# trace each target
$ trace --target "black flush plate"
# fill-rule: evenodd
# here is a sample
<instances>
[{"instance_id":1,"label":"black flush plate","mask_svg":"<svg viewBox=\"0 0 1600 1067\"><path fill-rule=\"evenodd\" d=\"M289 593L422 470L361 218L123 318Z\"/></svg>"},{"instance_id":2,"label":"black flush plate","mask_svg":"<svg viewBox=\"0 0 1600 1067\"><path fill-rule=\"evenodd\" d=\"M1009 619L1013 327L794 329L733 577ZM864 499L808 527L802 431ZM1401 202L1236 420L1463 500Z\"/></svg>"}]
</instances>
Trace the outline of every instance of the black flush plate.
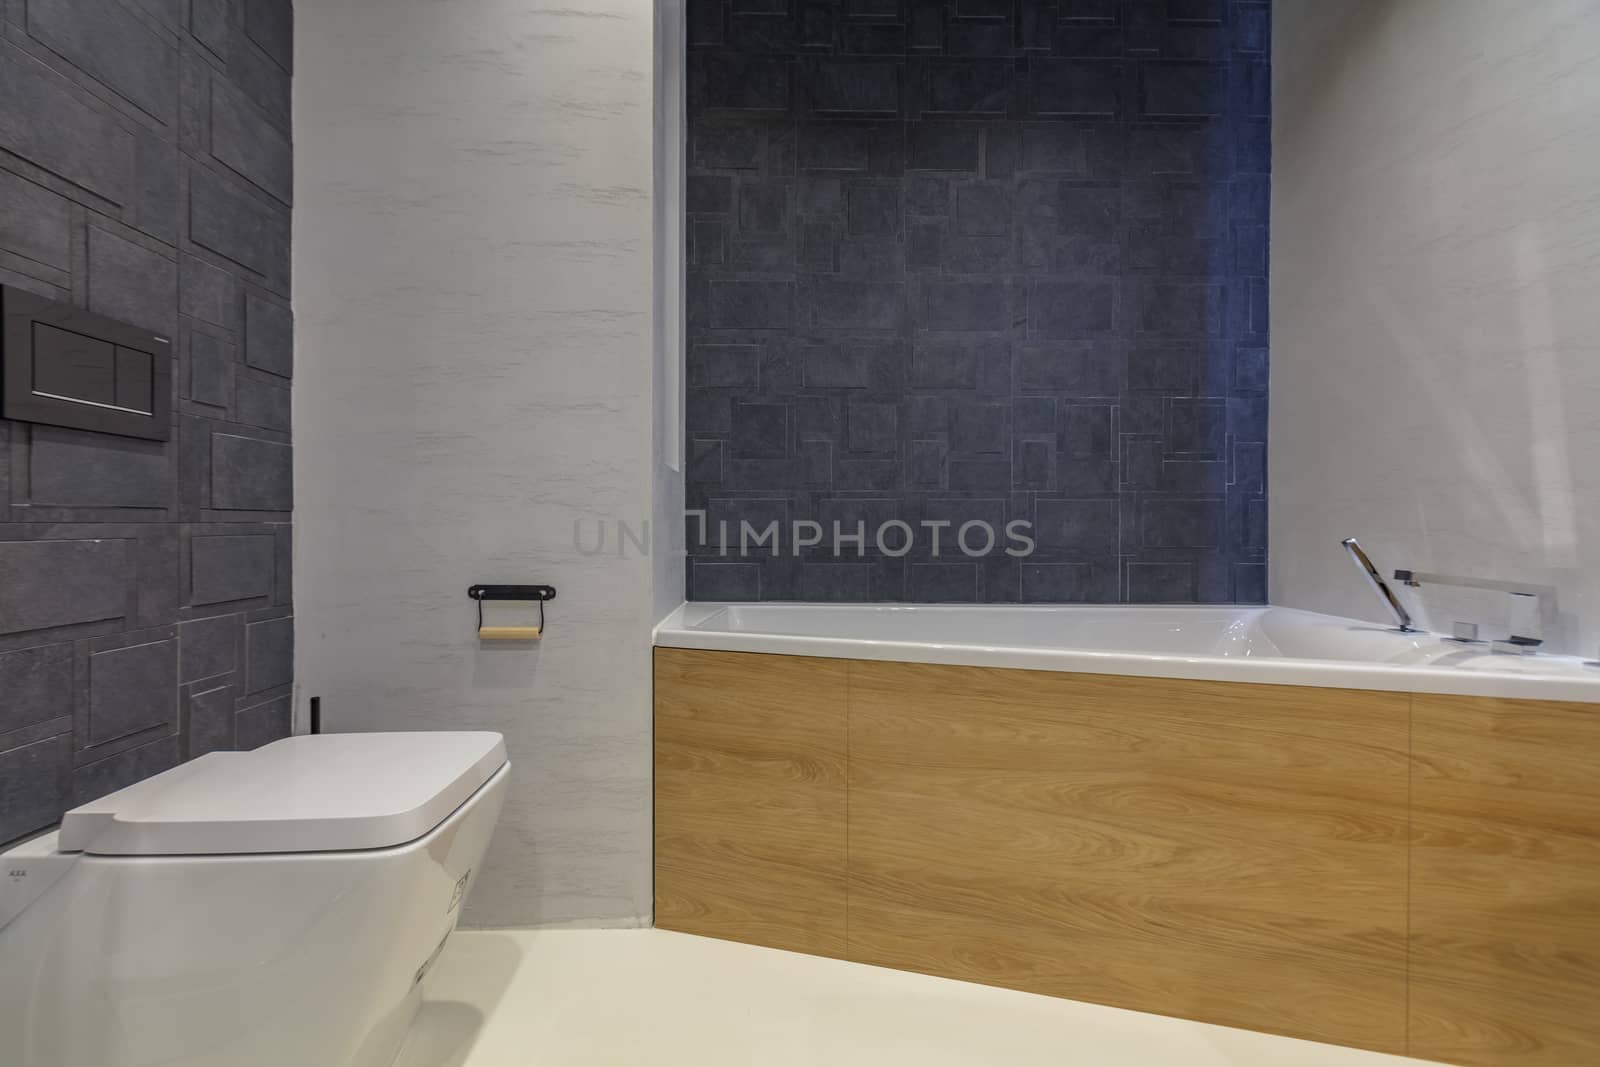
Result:
<instances>
[{"instance_id":1,"label":"black flush plate","mask_svg":"<svg viewBox=\"0 0 1600 1067\"><path fill-rule=\"evenodd\" d=\"M9 286L0 286L0 415L9 419L164 441L171 437L171 339Z\"/></svg>"}]
</instances>

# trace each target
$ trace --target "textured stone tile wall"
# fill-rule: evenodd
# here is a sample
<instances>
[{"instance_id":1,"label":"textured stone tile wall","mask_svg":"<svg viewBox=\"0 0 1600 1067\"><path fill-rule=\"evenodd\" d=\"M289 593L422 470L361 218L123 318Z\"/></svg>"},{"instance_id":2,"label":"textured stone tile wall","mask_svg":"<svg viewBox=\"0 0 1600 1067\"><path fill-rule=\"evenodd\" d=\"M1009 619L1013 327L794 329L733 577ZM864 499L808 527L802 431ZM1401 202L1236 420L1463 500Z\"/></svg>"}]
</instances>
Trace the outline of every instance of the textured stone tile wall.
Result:
<instances>
[{"instance_id":1,"label":"textured stone tile wall","mask_svg":"<svg viewBox=\"0 0 1600 1067\"><path fill-rule=\"evenodd\" d=\"M292 682L290 377L292 372L290 265L292 9L287 0L0 0L0 282L169 334L176 354L172 440L161 443L0 420L0 844L48 826L66 809L210 750L253 747L289 732Z\"/></svg>"},{"instance_id":2,"label":"textured stone tile wall","mask_svg":"<svg viewBox=\"0 0 1600 1067\"><path fill-rule=\"evenodd\" d=\"M705 539L691 522L688 587L694 600L1261 602L1265 598L1269 5L1248 0L690 0L688 105L688 506L706 511ZM896 518L908 524L1031 521L1036 548L1026 559L1006 555L1004 541L972 558L920 536L909 554L820 547L740 556L721 552L720 524L813 521L849 532Z\"/></svg>"}]
</instances>

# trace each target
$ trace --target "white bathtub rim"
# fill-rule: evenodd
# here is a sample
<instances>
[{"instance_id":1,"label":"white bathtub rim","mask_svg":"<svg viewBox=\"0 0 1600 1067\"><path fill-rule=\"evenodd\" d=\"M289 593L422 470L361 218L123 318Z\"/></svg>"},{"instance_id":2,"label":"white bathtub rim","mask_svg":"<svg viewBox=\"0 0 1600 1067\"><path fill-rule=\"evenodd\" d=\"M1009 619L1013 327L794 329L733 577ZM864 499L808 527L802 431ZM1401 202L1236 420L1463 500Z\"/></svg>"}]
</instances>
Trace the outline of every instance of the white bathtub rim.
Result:
<instances>
[{"instance_id":1,"label":"white bathtub rim","mask_svg":"<svg viewBox=\"0 0 1600 1067\"><path fill-rule=\"evenodd\" d=\"M1018 647L977 642L959 643L708 630L694 629L723 609L763 605L738 602L684 602L654 629L654 646L660 647L831 658L1235 682L1412 693L1600 703L1600 666L1592 678L1515 672L1453 670L1449 668L1298 658L1230 658L1212 655ZM990 609L1010 611L1050 611L1066 607L1113 611L1164 608L1192 609L1186 605L982 605ZM804 604L797 602L770 602L772 606L841 609L914 609L955 605L876 604ZM1196 605L1192 610L1265 610L1264 606Z\"/></svg>"}]
</instances>

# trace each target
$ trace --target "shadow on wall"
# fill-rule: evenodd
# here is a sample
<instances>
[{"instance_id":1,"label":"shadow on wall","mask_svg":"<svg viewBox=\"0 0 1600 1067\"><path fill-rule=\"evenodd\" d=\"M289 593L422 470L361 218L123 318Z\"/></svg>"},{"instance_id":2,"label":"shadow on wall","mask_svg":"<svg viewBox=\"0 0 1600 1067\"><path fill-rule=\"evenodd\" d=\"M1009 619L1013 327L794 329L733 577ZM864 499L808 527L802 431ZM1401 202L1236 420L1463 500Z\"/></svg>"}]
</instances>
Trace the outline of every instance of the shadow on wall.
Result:
<instances>
[{"instance_id":1,"label":"shadow on wall","mask_svg":"<svg viewBox=\"0 0 1600 1067\"><path fill-rule=\"evenodd\" d=\"M1269 7L1262 2L1109 0L1091 4L795 3L760 12L720 0L689 5L687 505L733 524L807 521L868 534L865 552L824 546L724 556L717 541L691 545L688 578L691 599L1165 602L1264 601L1269 149ZM1027 522L1036 545L1030 555L934 553L926 536L903 554L877 549L871 533L884 522L960 525L976 519L998 529Z\"/></svg>"}]
</instances>

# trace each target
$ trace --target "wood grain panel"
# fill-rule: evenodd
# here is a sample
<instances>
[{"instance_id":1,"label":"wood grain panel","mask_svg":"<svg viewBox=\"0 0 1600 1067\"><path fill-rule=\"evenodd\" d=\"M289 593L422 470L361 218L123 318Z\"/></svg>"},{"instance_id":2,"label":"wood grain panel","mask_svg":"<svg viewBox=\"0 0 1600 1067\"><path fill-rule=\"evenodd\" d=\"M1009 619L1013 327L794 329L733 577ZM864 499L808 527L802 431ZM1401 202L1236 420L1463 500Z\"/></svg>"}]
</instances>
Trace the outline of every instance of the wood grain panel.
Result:
<instances>
[{"instance_id":1,"label":"wood grain panel","mask_svg":"<svg viewBox=\"0 0 1600 1067\"><path fill-rule=\"evenodd\" d=\"M1600 1063L1600 708L1595 705L1418 695L1413 706L1413 844L1411 886L1411 1054L1456 1063L1514 1067L1575 1067Z\"/></svg>"},{"instance_id":2,"label":"wood grain panel","mask_svg":"<svg viewBox=\"0 0 1600 1067\"><path fill-rule=\"evenodd\" d=\"M861 961L1225 1024L1395 1052L1405 1051L1407 695L893 663L853 662L850 668L850 958Z\"/></svg>"},{"instance_id":3,"label":"wood grain panel","mask_svg":"<svg viewBox=\"0 0 1600 1067\"><path fill-rule=\"evenodd\" d=\"M845 661L660 648L655 654L656 924L664 928L827 956L845 954L846 670Z\"/></svg>"}]
</instances>

